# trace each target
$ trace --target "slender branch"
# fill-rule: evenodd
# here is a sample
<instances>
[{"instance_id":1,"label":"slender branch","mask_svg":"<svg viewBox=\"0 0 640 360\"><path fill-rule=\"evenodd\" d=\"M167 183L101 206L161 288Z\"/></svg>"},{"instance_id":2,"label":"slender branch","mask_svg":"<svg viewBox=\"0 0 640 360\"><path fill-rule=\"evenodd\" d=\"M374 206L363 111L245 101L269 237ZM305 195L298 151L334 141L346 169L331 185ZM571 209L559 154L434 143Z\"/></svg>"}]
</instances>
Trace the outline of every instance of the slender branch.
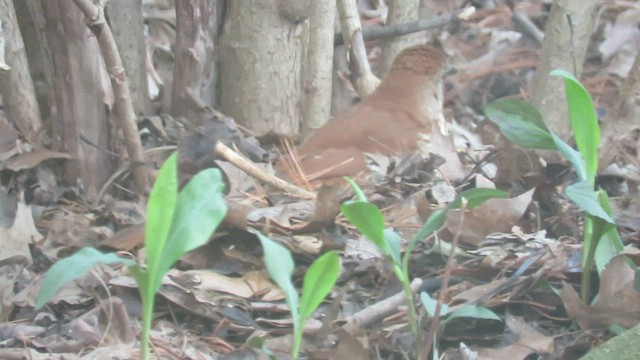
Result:
<instances>
[{"instance_id":1,"label":"slender branch","mask_svg":"<svg viewBox=\"0 0 640 360\"><path fill-rule=\"evenodd\" d=\"M148 188L148 178L144 160L143 150L137 126L136 117L131 98L126 75L116 43L110 28L107 24L104 15L103 7L96 6L91 0L73 0L86 18L88 27L96 37L109 74L115 98L114 111L123 133L125 146L132 164L132 170L136 192L140 195L144 194Z\"/></svg>"},{"instance_id":2,"label":"slender branch","mask_svg":"<svg viewBox=\"0 0 640 360\"><path fill-rule=\"evenodd\" d=\"M463 10L454 13L427 19L421 19L414 22L404 23L377 28L370 28L362 31L362 36L365 41L367 40L382 39L404 35L424 30L443 27L449 24L455 23L466 19L468 10ZM344 42L342 33L337 33L334 37L334 46L344 45Z\"/></svg>"}]
</instances>

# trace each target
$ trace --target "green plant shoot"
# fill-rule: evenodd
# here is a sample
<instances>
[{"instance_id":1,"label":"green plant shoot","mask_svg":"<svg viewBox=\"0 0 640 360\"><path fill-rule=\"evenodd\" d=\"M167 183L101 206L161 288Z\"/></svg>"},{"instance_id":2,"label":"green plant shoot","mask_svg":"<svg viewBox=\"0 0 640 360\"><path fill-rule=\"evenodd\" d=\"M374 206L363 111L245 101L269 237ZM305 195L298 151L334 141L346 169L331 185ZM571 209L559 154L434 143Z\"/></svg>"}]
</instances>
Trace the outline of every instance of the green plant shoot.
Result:
<instances>
[{"instance_id":1,"label":"green plant shoot","mask_svg":"<svg viewBox=\"0 0 640 360\"><path fill-rule=\"evenodd\" d=\"M590 95L578 80L571 74L563 70L553 70L550 75L563 77L565 81L565 89L570 121L578 151L564 142L545 125L541 115L535 107L522 100L504 99L497 100L485 107L485 113L490 120L498 125L504 136L523 148L557 150L573 165L579 181L566 188L565 193L583 212L585 217L581 288L581 295L584 302L588 302L591 279L591 269L595 261L598 272L602 272L611 258L622 250L623 246L612 219L609 202L605 192L601 190L594 190L598 166L598 148L600 140L600 131L593 102Z\"/></svg>"},{"instance_id":2,"label":"green plant shoot","mask_svg":"<svg viewBox=\"0 0 640 360\"><path fill-rule=\"evenodd\" d=\"M418 321L412 293L410 286L409 269L409 258L412 251L419 242L425 239L443 226L446 219L447 212L452 209L460 208L464 197L468 202L467 208L477 207L490 198L503 198L509 195L503 191L492 189L473 189L463 192L451 203L446 207L433 213L415 237L411 240L406 249L403 257L401 257L401 237L391 229L385 229L384 217L378 207L368 202L362 191L355 182L348 178L344 178L350 183L356 195L356 200L348 201L341 205L340 210L348 221L356 227L358 231L379 247L383 253L388 259L394 273L401 284L408 304L408 314L412 333L418 339Z\"/></svg>"},{"instance_id":3,"label":"green plant shoot","mask_svg":"<svg viewBox=\"0 0 640 360\"><path fill-rule=\"evenodd\" d=\"M141 336L142 358L148 360L150 356L149 337L156 293L160 288L163 277L183 254L205 244L226 215L227 209L222 193L224 184L219 169L207 169L195 175L183 190L178 193L177 169L177 153L173 153L164 163L153 186L147 206L147 221L145 231L145 245L147 252L147 268L137 265L132 259L123 258L111 253L104 253L92 248L84 248L69 257L59 261L51 267L44 277L41 291L36 302L36 309L41 308L64 285L81 276L89 269L99 263L111 264L122 263L128 267L138 285L143 307L142 331ZM74 267L73 273L67 270Z\"/></svg>"},{"instance_id":4,"label":"green plant shoot","mask_svg":"<svg viewBox=\"0 0 640 360\"><path fill-rule=\"evenodd\" d=\"M294 270L294 262L290 253L286 248L259 232L255 232L261 242L264 253L264 262L271 277L278 286L283 290L286 302L292 317L294 329L294 342L291 355L292 359L297 359L302 341L304 326L306 321L329 293L337 281L340 272L341 264L340 257L333 251L327 252L314 261L305 274L302 292L300 299L291 278Z\"/></svg>"}]
</instances>

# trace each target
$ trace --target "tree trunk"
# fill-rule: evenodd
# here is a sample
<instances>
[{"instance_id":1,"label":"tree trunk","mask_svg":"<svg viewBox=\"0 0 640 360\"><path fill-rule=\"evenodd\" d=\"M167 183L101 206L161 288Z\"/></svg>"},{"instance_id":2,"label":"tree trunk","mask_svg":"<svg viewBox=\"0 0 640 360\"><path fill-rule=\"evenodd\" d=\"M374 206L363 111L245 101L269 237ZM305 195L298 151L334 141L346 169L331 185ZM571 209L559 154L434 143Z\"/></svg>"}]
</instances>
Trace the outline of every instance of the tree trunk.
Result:
<instances>
[{"instance_id":1,"label":"tree trunk","mask_svg":"<svg viewBox=\"0 0 640 360\"><path fill-rule=\"evenodd\" d=\"M217 66L215 57L218 22L217 10L218 0L193 0L191 1L176 1L176 10L177 27L176 35L174 72L172 88L172 104L171 113L176 116L185 116L192 117L198 109L194 107L190 97L197 97L199 101L207 105L213 106L215 102L215 87Z\"/></svg>"},{"instance_id":2,"label":"tree trunk","mask_svg":"<svg viewBox=\"0 0 640 360\"><path fill-rule=\"evenodd\" d=\"M52 53L54 72L53 86L57 111L56 117L52 118L53 146L55 150L67 152L74 158L66 163L63 176L68 184L76 184L79 180L84 188L86 197L91 201L95 199L101 187L112 173L115 166L112 156L97 148L110 149L109 109L113 103L109 79L104 69L96 39L91 33L84 22L84 17L73 2L66 0L50 0L42 2L47 23L47 37ZM81 140L79 136L83 136L96 145L92 147Z\"/></svg>"},{"instance_id":3,"label":"tree trunk","mask_svg":"<svg viewBox=\"0 0 640 360\"><path fill-rule=\"evenodd\" d=\"M393 25L410 22L418 20L420 0L391 0L388 2L389 10L387 21L387 25ZM381 58L379 75L381 76L387 73L391 67L392 62L400 51L408 46L416 44L415 33L406 35L395 37L385 43Z\"/></svg>"},{"instance_id":4,"label":"tree trunk","mask_svg":"<svg viewBox=\"0 0 640 360\"><path fill-rule=\"evenodd\" d=\"M16 12L23 38L31 76L33 80L38 104L43 124L47 130L46 135L51 135L51 123L49 119L56 111L53 92L53 68L51 52L47 40L47 30L41 0L23 0L14 3ZM49 145L50 139L42 140ZM41 133L41 140L45 135L45 133Z\"/></svg>"},{"instance_id":5,"label":"tree trunk","mask_svg":"<svg viewBox=\"0 0 640 360\"><path fill-rule=\"evenodd\" d=\"M550 15L546 28L545 37L536 74L533 83L531 94L532 103L539 109L546 123L557 135L566 140L570 132L570 125L566 101L564 83L562 78L549 76L550 71L556 69L563 69L572 73L579 79L582 72L586 52L592 32L597 0L555 0ZM573 40L567 18L569 14L573 24Z\"/></svg>"},{"instance_id":6,"label":"tree trunk","mask_svg":"<svg viewBox=\"0 0 640 360\"><path fill-rule=\"evenodd\" d=\"M146 47L144 37L142 6L141 1L123 0L110 0L107 4L106 13L121 56L124 68L127 75L131 98L136 115L146 115L150 114L151 106L149 95L146 65Z\"/></svg>"},{"instance_id":7,"label":"tree trunk","mask_svg":"<svg viewBox=\"0 0 640 360\"><path fill-rule=\"evenodd\" d=\"M301 74L304 45L304 27L301 23L308 15L309 1L293 0L245 0L241 2L233 1L228 2L227 18L220 41L220 106L221 110L252 131L256 136L273 138L278 137L296 138L299 134L301 120L302 90Z\"/></svg>"},{"instance_id":8,"label":"tree trunk","mask_svg":"<svg viewBox=\"0 0 640 360\"><path fill-rule=\"evenodd\" d=\"M17 20L13 0L0 0L0 20L4 34L4 59L0 58L0 94L3 100L3 104L8 117L27 140L34 142L39 142L39 133L42 126L42 121L36 97L33 81L29 69L23 40Z\"/></svg>"},{"instance_id":9,"label":"tree trunk","mask_svg":"<svg viewBox=\"0 0 640 360\"><path fill-rule=\"evenodd\" d=\"M314 0L311 5L311 13L309 35L309 44L307 54L307 63L304 90L303 127L303 136L307 136L327 122L330 116L333 63L333 53L334 23L336 15L336 0Z\"/></svg>"}]
</instances>

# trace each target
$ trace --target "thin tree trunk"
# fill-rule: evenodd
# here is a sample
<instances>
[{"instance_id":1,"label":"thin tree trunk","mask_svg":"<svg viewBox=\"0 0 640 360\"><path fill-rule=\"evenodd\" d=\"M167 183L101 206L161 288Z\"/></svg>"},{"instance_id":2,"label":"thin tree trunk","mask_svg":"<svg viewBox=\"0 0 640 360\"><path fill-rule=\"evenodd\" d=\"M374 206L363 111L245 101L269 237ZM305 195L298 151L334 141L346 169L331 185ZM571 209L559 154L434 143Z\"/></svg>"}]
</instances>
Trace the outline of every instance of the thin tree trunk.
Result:
<instances>
[{"instance_id":1,"label":"thin tree trunk","mask_svg":"<svg viewBox=\"0 0 640 360\"><path fill-rule=\"evenodd\" d=\"M48 28L47 36L52 53L54 72L53 86L57 111L56 117L52 119L53 137L53 146L55 150L68 152L74 159L67 162L64 171L64 178L68 184L79 184L84 188L86 197L91 201L95 199L100 189L112 173L116 163L111 155L81 141L81 134L102 149L109 149L110 142L110 134L108 109L114 101L107 96L110 89L108 76L105 72L96 38L92 35L84 22L84 17L73 2L65 0L49 0L42 3Z\"/></svg>"},{"instance_id":2,"label":"thin tree trunk","mask_svg":"<svg viewBox=\"0 0 640 360\"><path fill-rule=\"evenodd\" d=\"M141 1L125 0L110 0L107 4L106 12L108 17L109 24L111 28L119 50L127 77L134 111L136 115L146 115L150 114L151 106L149 95L146 65L146 48L144 36L142 5Z\"/></svg>"},{"instance_id":3,"label":"thin tree trunk","mask_svg":"<svg viewBox=\"0 0 640 360\"><path fill-rule=\"evenodd\" d=\"M302 83L301 79L302 57L305 46L304 32L305 26L302 22L308 14L308 1L292 0L245 0L228 2L227 16L220 42L221 57L220 68L220 106L221 110L252 131L256 136L273 138L278 137L297 138L300 132L302 96Z\"/></svg>"},{"instance_id":4,"label":"thin tree trunk","mask_svg":"<svg viewBox=\"0 0 640 360\"><path fill-rule=\"evenodd\" d=\"M387 21L387 25L393 25L412 22L418 20L420 0L391 0L388 2L389 10ZM391 67L391 65L397 54L403 49L416 43L415 38L415 34L409 34L395 37L385 43L381 58L380 74L386 74Z\"/></svg>"},{"instance_id":5,"label":"thin tree trunk","mask_svg":"<svg viewBox=\"0 0 640 360\"><path fill-rule=\"evenodd\" d=\"M0 0L0 19L4 36L4 59L0 58L0 94L3 100L3 104L8 117L27 140L34 142L39 142L39 133L42 126L42 121L36 97L33 81L29 69L23 40L17 20L13 0Z\"/></svg>"},{"instance_id":6,"label":"thin tree trunk","mask_svg":"<svg viewBox=\"0 0 640 360\"><path fill-rule=\"evenodd\" d=\"M303 136L306 136L326 123L330 117L333 62L333 50L334 24L336 13L336 0L316 0L311 3L311 12L309 36L309 44L307 54L307 63L304 88L303 131Z\"/></svg>"},{"instance_id":7,"label":"thin tree trunk","mask_svg":"<svg viewBox=\"0 0 640 360\"><path fill-rule=\"evenodd\" d=\"M217 69L215 55L217 48L216 44L218 24L217 0L194 0L192 1L176 1L176 7L177 29L176 33L175 54L171 113L176 116L193 116L198 109L194 107L190 97L195 96L206 105L213 106L215 102L215 82Z\"/></svg>"}]
</instances>

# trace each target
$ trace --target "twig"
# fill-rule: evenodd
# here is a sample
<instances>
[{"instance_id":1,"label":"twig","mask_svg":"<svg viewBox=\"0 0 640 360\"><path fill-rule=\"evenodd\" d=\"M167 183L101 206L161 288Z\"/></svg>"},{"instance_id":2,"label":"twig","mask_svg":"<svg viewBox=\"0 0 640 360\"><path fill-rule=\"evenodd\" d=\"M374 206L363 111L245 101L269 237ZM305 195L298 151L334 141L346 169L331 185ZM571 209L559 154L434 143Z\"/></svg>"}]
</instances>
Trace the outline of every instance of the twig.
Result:
<instances>
[{"instance_id":1,"label":"twig","mask_svg":"<svg viewBox=\"0 0 640 360\"><path fill-rule=\"evenodd\" d=\"M521 28L523 32L529 35L540 45L542 44L545 36L544 32L539 29L526 15L522 13L517 11L512 11L512 21Z\"/></svg>"},{"instance_id":2,"label":"twig","mask_svg":"<svg viewBox=\"0 0 640 360\"><path fill-rule=\"evenodd\" d=\"M467 202L464 198L462 204L459 210L460 214L460 217L457 229L451 243L451 247L445 268L442 285L438 295L438 299L429 332L423 348L419 355L421 360L428 360L434 340L435 336L440 324L440 315L441 307L445 299L445 293L448 288L453 266L453 260L455 256L455 252L463 225Z\"/></svg>"},{"instance_id":3,"label":"twig","mask_svg":"<svg viewBox=\"0 0 640 360\"><path fill-rule=\"evenodd\" d=\"M116 43L110 28L107 24L104 15L104 8L97 6L90 0L73 0L86 18L88 27L96 37L110 77L115 99L114 108L119 125L123 131L125 147L131 160L135 189L139 195L143 195L148 189L148 181L147 170L144 164L143 150L137 125L135 112L132 103L126 75Z\"/></svg>"},{"instance_id":4,"label":"twig","mask_svg":"<svg viewBox=\"0 0 640 360\"><path fill-rule=\"evenodd\" d=\"M464 20L469 16L468 12L476 10L466 9L449 14L427 19L421 19L417 21L387 26L380 28L373 28L362 30L362 36L364 40L382 39L404 35L434 28L438 28ZM334 45L337 46L344 44L342 33L337 33L334 37Z\"/></svg>"},{"instance_id":5,"label":"twig","mask_svg":"<svg viewBox=\"0 0 640 360\"><path fill-rule=\"evenodd\" d=\"M385 317L397 311L399 306L406 303L406 294L402 291L388 298L362 310L352 316L342 328L351 333L358 328L363 329L368 327ZM421 287L423 282L420 278L415 278L410 285L412 292L414 293Z\"/></svg>"},{"instance_id":6,"label":"twig","mask_svg":"<svg viewBox=\"0 0 640 360\"><path fill-rule=\"evenodd\" d=\"M215 153L222 158L253 177L270 185L283 190L293 195L299 196L304 198L313 199L317 196L313 192L307 191L296 186L266 172L255 164L234 151L219 141L218 141L214 148Z\"/></svg>"}]
</instances>

